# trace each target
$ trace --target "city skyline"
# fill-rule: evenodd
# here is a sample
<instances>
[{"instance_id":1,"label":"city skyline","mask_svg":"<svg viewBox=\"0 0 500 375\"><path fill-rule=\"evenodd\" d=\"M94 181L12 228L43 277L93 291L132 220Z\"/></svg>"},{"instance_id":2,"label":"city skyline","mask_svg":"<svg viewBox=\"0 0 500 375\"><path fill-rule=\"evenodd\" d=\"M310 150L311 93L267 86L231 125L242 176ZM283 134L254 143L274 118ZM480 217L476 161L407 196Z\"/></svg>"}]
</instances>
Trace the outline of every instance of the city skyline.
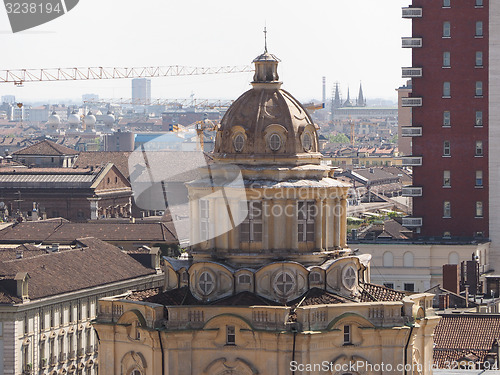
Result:
<instances>
[{"instance_id":1,"label":"city skyline","mask_svg":"<svg viewBox=\"0 0 500 375\"><path fill-rule=\"evenodd\" d=\"M410 66L410 52L401 49L401 37L410 35L411 27L401 19L400 12L406 2L392 0L381 4L374 4L367 0L356 0L345 4L322 1L306 8L297 1L267 3L261 0L252 3L251 7L237 6L225 0L219 0L215 5L194 0L169 6L157 1L148 1L149 7L138 7L134 2L124 1L119 9L115 5L88 0L79 4L73 11L53 21L28 31L12 34L5 11L0 11L0 39L6 51L0 69L107 66L106 67L183 65L200 66L250 65L252 59L264 49L263 27L267 26L269 51L281 59L279 74L286 90L296 92L300 100L321 99L323 75L327 77L327 98L331 95L334 82L340 82L343 96L347 97L347 87L351 89L351 97L356 96L361 81L367 99L381 98L393 100L397 98L395 89L405 82L401 77L401 66ZM157 78L152 80L152 98L170 98L189 97L192 93L199 98L234 98L247 89L253 73L237 73L225 75ZM79 101L82 94L94 92L103 98L131 97L131 81L124 79L95 81L28 83L20 89L9 84L0 85L0 95L13 94L21 101L51 101L65 98Z\"/></svg>"}]
</instances>

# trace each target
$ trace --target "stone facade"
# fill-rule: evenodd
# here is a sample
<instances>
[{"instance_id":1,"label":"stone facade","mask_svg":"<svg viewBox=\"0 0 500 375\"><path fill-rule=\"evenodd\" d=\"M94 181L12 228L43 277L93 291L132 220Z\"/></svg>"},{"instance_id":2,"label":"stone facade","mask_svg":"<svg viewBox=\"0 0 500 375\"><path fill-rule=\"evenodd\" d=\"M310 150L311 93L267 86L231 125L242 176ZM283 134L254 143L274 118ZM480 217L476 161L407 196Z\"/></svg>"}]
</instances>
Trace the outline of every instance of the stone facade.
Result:
<instances>
[{"instance_id":1,"label":"stone facade","mask_svg":"<svg viewBox=\"0 0 500 375\"><path fill-rule=\"evenodd\" d=\"M186 258L164 258L165 280L163 288L101 299L95 327L100 337L99 364L104 373L113 375L262 374L273 375L319 373L319 366L329 366L329 373L374 374L389 373L379 367L384 363L397 371L397 366L421 365L421 374L429 374L432 357L432 333L439 318L433 314L431 294L409 295L370 283L370 255L357 255L346 246L347 185L333 178L333 169L321 164L316 127L302 105L280 86L277 71L278 59L267 51L254 60L256 71L252 88L235 101L222 120L217 133L213 164L202 169L200 178L187 184L191 225L190 248ZM242 181L241 186L235 183L239 175Z\"/></svg>"}]
</instances>

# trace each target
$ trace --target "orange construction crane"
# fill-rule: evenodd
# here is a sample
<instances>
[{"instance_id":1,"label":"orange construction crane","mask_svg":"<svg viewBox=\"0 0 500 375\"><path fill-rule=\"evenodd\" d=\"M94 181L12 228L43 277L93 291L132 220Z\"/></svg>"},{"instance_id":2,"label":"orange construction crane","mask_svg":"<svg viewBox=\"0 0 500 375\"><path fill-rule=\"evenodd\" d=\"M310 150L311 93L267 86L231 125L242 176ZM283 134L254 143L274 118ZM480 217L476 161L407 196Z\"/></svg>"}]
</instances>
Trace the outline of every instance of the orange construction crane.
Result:
<instances>
[{"instance_id":1,"label":"orange construction crane","mask_svg":"<svg viewBox=\"0 0 500 375\"><path fill-rule=\"evenodd\" d=\"M203 152L204 148L204 131L214 131L218 129L219 123L208 119L203 120L195 122L194 124L196 129L197 135L200 141L199 142L199 147Z\"/></svg>"},{"instance_id":2,"label":"orange construction crane","mask_svg":"<svg viewBox=\"0 0 500 375\"><path fill-rule=\"evenodd\" d=\"M63 68L24 69L6 70L0 70L0 83L13 83L17 86L21 86L25 83L30 82L57 81L92 80L105 79L132 78L145 78L175 76L203 75L208 74L220 74L250 72L254 70L252 66L234 66L212 67L193 67L175 65L171 66L147 67L85 67Z\"/></svg>"}]
</instances>

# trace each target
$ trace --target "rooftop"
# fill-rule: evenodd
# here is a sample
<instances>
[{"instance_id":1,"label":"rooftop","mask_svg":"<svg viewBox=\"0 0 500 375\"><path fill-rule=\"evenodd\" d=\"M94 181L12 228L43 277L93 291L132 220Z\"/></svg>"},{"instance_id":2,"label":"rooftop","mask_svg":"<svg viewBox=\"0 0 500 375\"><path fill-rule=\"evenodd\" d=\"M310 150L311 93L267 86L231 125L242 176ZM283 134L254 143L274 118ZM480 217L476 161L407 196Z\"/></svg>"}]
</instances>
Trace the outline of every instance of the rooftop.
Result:
<instances>
[{"instance_id":1,"label":"rooftop","mask_svg":"<svg viewBox=\"0 0 500 375\"><path fill-rule=\"evenodd\" d=\"M0 303L11 303L22 302L17 296L15 278L18 273L27 273L29 277L29 298L32 300L94 287L156 273L153 269L145 267L115 246L91 237L76 240L74 247L70 250L51 252L44 252L28 257L16 258L16 253L11 253L11 260L4 256L0 263Z\"/></svg>"},{"instance_id":2,"label":"rooftop","mask_svg":"<svg viewBox=\"0 0 500 375\"><path fill-rule=\"evenodd\" d=\"M43 140L39 142L16 151L12 154L20 156L25 155L33 155L54 156L73 155L77 155L79 152L75 150L48 140Z\"/></svg>"},{"instance_id":3,"label":"rooftop","mask_svg":"<svg viewBox=\"0 0 500 375\"><path fill-rule=\"evenodd\" d=\"M6 228L0 231L0 242L6 243L17 242L20 238L24 242L34 242L53 243L57 242L66 243L71 242L80 237L94 237L104 241L144 241L177 242L175 230L172 222L111 223L103 221L80 223L73 223L63 219L57 220L49 220L29 222L23 222Z\"/></svg>"}]
</instances>

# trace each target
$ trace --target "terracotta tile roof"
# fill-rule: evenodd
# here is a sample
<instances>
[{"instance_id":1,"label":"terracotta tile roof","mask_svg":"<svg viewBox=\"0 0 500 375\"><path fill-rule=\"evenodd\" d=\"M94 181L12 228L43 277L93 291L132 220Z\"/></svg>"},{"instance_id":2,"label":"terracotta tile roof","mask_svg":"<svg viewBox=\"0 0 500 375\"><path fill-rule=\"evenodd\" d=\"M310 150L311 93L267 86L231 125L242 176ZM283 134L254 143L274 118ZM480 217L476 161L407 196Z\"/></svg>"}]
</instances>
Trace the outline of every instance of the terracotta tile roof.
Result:
<instances>
[{"instance_id":1,"label":"terracotta tile roof","mask_svg":"<svg viewBox=\"0 0 500 375\"><path fill-rule=\"evenodd\" d=\"M365 283L360 285L363 290L361 294L361 302L391 301L400 301L407 295L403 292L397 291L380 285Z\"/></svg>"},{"instance_id":2,"label":"terracotta tile roof","mask_svg":"<svg viewBox=\"0 0 500 375\"><path fill-rule=\"evenodd\" d=\"M14 242L20 238L25 242L41 242L50 243L54 242L69 243L80 237L94 237L104 241L152 241L176 243L177 239L174 228L173 223L169 222L150 222L128 223L111 223L100 221L81 223L75 223L59 220L57 221L47 221L25 222L0 230L0 241L5 243L8 242Z\"/></svg>"},{"instance_id":3,"label":"terracotta tile roof","mask_svg":"<svg viewBox=\"0 0 500 375\"><path fill-rule=\"evenodd\" d=\"M0 245L0 261L16 259L17 254L22 254L22 258L28 258L48 253L45 248L41 248L29 243L25 243L16 247L11 247L7 248Z\"/></svg>"},{"instance_id":4,"label":"terracotta tile roof","mask_svg":"<svg viewBox=\"0 0 500 375\"><path fill-rule=\"evenodd\" d=\"M76 159L75 166L83 168L90 167L95 167L104 166L110 162L114 164L123 175L129 179L128 158L132 152L126 151L121 152L103 151L97 151L93 152L89 151L83 151L85 152L80 152L78 158Z\"/></svg>"},{"instance_id":5,"label":"terracotta tile roof","mask_svg":"<svg viewBox=\"0 0 500 375\"><path fill-rule=\"evenodd\" d=\"M203 303L197 300L191 293L188 287L183 287L163 292L158 288L148 289L150 290L136 291L134 292L127 298L134 301L141 301L146 302L157 303L166 306L191 305L199 305Z\"/></svg>"},{"instance_id":6,"label":"terracotta tile roof","mask_svg":"<svg viewBox=\"0 0 500 375\"><path fill-rule=\"evenodd\" d=\"M37 299L89 288L148 275L155 274L155 270L145 267L136 261L116 247L94 238L84 238L78 240L77 244L81 247L59 252L52 252L37 256L0 262L0 277L4 278L0 282L0 293L2 287L10 297L16 297L16 290L8 287L13 285L7 281L20 272L27 272L30 277L29 282L29 296L31 300Z\"/></svg>"},{"instance_id":7,"label":"terracotta tile roof","mask_svg":"<svg viewBox=\"0 0 500 375\"><path fill-rule=\"evenodd\" d=\"M39 142L16 151L12 154L19 155L52 155L56 156L65 155L77 155L79 152L75 150L53 142L48 140L43 140Z\"/></svg>"},{"instance_id":8,"label":"terracotta tile roof","mask_svg":"<svg viewBox=\"0 0 500 375\"><path fill-rule=\"evenodd\" d=\"M158 288L151 289L143 291L135 291L127 298L135 301L139 301L157 303L166 306L191 305L241 306L253 306L258 305L263 306L283 306L283 304L262 297L254 293L245 291L222 299L207 303L197 300L191 293L188 287L183 287L163 292ZM312 288L300 297L285 304L288 306L295 307L299 307L323 304L330 304L349 303L354 301L319 288ZM381 286L384 292L380 291L378 293L380 299L367 299L360 302L386 301L400 301L405 294ZM372 284L363 284L369 285L373 292L379 286ZM381 299L383 295L387 299Z\"/></svg>"},{"instance_id":9,"label":"terracotta tile roof","mask_svg":"<svg viewBox=\"0 0 500 375\"><path fill-rule=\"evenodd\" d=\"M434 334L434 362L442 365L446 361L457 360L470 353L472 353L479 357L478 361L482 362L485 356L492 348L495 340L500 340L500 314L443 314L436 328Z\"/></svg>"},{"instance_id":10,"label":"terracotta tile roof","mask_svg":"<svg viewBox=\"0 0 500 375\"><path fill-rule=\"evenodd\" d=\"M335 304L353 302L353 301L332 293L319 288L312 288L302 296L295 300L290 302L289 305L293 307L298 307L300 303L300 307L307 306L325 304Z\"/></svg>"}]
</instances>

